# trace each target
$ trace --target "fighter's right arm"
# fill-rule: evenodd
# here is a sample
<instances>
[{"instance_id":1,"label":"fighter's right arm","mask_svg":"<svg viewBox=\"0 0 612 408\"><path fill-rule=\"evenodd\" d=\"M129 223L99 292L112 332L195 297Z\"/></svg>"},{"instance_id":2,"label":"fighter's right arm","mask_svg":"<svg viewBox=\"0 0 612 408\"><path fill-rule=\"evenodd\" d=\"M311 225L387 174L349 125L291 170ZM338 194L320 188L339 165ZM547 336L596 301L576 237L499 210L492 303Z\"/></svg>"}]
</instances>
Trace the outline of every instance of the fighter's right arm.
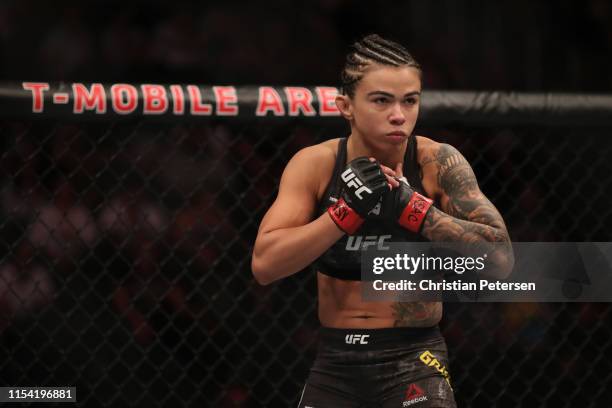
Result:
<instances>
[{"instance_id":1,"label":"fighter's right arm","mask_svg":"<svg viewBox=\"0 0 612 408\"><path fill-rule=\"evenodd\" d=\"M260 284L265 285L298 272L316 260L319 256L345 234L326 212L315 219L318 192L322 183L326 183L331 175L335 156L325 147L319 145L306 148L300 151L289 161L282 175L277 198L264 217L260 225L254 248L251 265L254 277Z\"/></svg>"}]
</instances>

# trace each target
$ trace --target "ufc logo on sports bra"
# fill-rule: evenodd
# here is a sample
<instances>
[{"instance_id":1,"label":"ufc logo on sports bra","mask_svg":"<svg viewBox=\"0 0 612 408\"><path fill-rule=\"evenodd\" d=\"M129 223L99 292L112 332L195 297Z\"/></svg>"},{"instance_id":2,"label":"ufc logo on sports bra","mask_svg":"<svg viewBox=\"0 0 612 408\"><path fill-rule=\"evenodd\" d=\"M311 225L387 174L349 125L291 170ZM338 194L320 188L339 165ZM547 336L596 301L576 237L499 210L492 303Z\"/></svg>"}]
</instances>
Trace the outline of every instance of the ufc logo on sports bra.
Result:
<instances>
[{"instance_id":1,"label":"ufc logo on sports bra","mask_svg":"<svg viewBox=\"0 0 612 408\"><path fill-rule=\"evenodd\" d=\"M352 169L348 168L342 173L341 177L344 182L350 187L356 189L355 194L361 201L362 197L362 193L372 194L372 191L368 187L364 186L362 181L353 173Z\"/></svg>"},{"instance_id":2,"label":"ufc logo on sports bra","mask_svg":"<svg viewBox=\"0 0 612 408\"><path fill-rule=\"evenodd\" d=\"M355 334L348 334L345 336L345 340L346 344L368 344L367 337L368 339L370 335Z\"/></svg>"},{"instance_id":3,"label":"ufc logo on sports bra","mask_svg":"<svg viewBox=\"0 0 612 408\"><path fill-rule=\"evenodd\" d=\"M378 250L387 250L390 248L384 245L386 239L390 239L393 235L369 236L352 235L347 237L347 241L346 245L345 250L350 251L358 251L362 249L366 251L367 247L376 245Z\"/></svg>"}]
</instances>

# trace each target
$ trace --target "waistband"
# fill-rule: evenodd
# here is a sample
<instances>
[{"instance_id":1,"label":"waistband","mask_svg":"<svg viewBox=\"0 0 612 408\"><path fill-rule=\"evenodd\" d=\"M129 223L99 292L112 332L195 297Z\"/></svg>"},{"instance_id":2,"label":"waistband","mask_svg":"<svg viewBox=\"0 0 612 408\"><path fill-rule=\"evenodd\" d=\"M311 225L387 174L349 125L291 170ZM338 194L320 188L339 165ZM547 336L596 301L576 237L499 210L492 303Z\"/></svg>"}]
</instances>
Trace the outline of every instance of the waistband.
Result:
<instances>
[{"instance_id":1,"label":"waistband","mask_svg":"<svg viewBox=\"0 0 612 408\"><path fill-rule=\"evenodd\" d=\"M399 347L404 347L416 343L438 338L442 338L438 325L430 327L417 328L409 327L388 328L376 329L342 329L322 327L319 333L319 348L329 346L339 349L352 350L372 350Z\"/></svg>"}]
</instances>

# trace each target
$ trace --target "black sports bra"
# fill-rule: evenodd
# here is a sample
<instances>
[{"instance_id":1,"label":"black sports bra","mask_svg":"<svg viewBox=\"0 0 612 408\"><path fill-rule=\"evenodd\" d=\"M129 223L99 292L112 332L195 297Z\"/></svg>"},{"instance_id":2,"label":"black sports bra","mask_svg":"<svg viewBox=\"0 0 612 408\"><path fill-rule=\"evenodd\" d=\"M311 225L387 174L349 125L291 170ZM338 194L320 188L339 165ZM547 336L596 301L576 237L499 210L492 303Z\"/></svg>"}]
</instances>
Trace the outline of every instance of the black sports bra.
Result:
<instances>
[{"instance_id":1,"label":"black sports bra","mask_svg":"<svg viewBox=\"0 0 612 408\"><path fill-rule=\"evenodd\" d=\"M396 222L367 219L355 236L346 235L339 240L316 260L314 265L317 270L324 274L338 279L349 280L361 280L361 249L370 245L374 242L378 243L391 242L407 242L428 241L420 235L410 232L400 227ZM332 177L318 206L318 215L323 214L337 199L339 195L340 175L346 165L347 149L347 138L341 138L338 144L338 150ZM421 169L416 159L417 147L416 137L412 135L409 139L404 159L403 171L411 186L421 194L425 194L421 182Z\"/></svg>"}]
</instances>

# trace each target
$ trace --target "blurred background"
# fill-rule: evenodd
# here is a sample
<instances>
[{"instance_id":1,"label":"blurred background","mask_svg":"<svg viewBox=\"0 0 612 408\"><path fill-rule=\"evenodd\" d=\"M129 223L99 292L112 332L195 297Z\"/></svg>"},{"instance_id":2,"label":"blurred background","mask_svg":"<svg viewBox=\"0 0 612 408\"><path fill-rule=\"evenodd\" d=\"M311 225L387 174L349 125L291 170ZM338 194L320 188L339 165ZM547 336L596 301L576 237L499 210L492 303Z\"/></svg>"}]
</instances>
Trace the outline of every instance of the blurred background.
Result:
<instances>
[{"instance_id":1,"label":"blurred background","mask_svg":"<svg viewBox=\"0 0 612 408\"><path fill-rule=\"evenodd\" d=\"M90 80L102 81L227 83L236 84L336 84L347 45L363 34L374 32L393 38L404 44L424 67L426 88L484 90L484 89L604 92L612 90L612 4L606 0L513 1L457 0L418 1L370 1L332 0L251 2L247 1L132 1L104 0L43 2L32 0L3 0L0 4L0 74L3 79Z\"/></svg>"},{"instance_id":2,"label":"blurred background","mask_svg":"<svg viewBox=\"0 0 612 408\"><path fill-rule=\"evenodd\" d=\"M316 284L310 269L265 288L254 282L250 270L250 253L259 222L275 196L279 176L290 157L302 147L348 134L341 119L298 118L283 122L221 119L152 123L143 118L91 123L77 119L32 119L0 116L0 385L76 385L79 406L294 407L317 349ZM609 93L612 89L612 3L603 0L546 2L418 1L185 2L47 1L0 1L0 80L11 80L254 85L336 85L347 46L363 34L375 32L403 43L423 66L426 89ZM612 312L608 304L450 304L441 325L449 346L452 378L460 407L572 406L603 407L612 399ZM460 123L420 123L418 133L457 146L472 164L484 191L501 211L515 241L611 241L612 224L612 126L470 125Z\"/></svg>"}]
</instances>

